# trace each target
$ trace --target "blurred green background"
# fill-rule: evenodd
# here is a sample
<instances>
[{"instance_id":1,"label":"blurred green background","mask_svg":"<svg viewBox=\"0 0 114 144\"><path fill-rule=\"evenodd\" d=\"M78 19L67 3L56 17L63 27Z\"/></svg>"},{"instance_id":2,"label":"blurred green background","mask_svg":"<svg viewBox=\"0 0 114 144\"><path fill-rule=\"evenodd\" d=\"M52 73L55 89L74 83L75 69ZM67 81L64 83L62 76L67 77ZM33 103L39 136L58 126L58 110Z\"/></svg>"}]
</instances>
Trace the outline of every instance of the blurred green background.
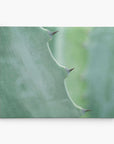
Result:
<instances>
[{"instance_id":1,"label":"blurred green background","mask_svg":"<svg viewBox=\"0 0 114 144\"><path fill-rule=\"evenodd\" d=\"M109 117L114 117L114 61L113 63L114 57L114 28L102 27L93 28L83 27L48 27L46 28L52 32L55 31L59 31L58 34L54 35L51 41L49 42L50 48L54 56L60 64L61 64L68 68L76 68L69 75L69 76L65 81L70 95L74 102L84 108L91 110L82 117L102 117L100 118Z\"/></svg>"}]
</instances>

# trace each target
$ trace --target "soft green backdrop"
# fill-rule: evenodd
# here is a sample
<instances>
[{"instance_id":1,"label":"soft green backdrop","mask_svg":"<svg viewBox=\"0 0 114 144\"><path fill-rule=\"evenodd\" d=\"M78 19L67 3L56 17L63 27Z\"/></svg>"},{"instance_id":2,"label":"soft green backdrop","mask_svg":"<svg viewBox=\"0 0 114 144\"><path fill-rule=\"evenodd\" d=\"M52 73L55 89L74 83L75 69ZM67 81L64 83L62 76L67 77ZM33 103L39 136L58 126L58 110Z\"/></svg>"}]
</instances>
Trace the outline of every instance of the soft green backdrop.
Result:
<instances>
[{"instance_id":1,"label":"soft green backdrop","mask_svg":"<svg viewBox=\"0 0 114 144\"><path fill-rule=\"evenodd\" d=\"M103 28L105 27L99 28L75 27L59 27L54 29L58 29L59 33L56 35L54 40L52 40L54 45L53 53L59 63L69 68L70 68L74 67L75 69L66 80L66 84L68 88L71 97L74 101L77 104L83 107L92 110L82 117L114 117L114 62L114 28Z\"/></svg>"}]
</instances>

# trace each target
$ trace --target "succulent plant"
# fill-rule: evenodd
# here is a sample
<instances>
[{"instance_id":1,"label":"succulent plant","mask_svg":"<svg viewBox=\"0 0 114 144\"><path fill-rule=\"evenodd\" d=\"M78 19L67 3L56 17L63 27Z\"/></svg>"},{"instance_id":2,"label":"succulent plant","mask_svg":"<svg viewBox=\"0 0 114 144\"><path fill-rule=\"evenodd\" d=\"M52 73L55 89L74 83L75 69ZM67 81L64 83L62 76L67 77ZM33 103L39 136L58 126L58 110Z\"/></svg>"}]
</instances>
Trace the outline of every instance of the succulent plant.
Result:
<instances>
[{"instance_id":1,"label":"succulent plant","mask_svg":"<svg viewBox=\"0 0 114 144\"><path fill-rule=\"evenodd\" d=\"M48 43L50 39L50 35L51 33L47 30L42 28L36 27L0 27L0 118L16 118L25 117L23 118L52 117L54 118L59 117L80 117L85 110L75 104L69 95L65 87L64 81L67 76L71 70L64 67L58 64L58 63L53 56L50 50Z\"/></svg>"}]
</instances>

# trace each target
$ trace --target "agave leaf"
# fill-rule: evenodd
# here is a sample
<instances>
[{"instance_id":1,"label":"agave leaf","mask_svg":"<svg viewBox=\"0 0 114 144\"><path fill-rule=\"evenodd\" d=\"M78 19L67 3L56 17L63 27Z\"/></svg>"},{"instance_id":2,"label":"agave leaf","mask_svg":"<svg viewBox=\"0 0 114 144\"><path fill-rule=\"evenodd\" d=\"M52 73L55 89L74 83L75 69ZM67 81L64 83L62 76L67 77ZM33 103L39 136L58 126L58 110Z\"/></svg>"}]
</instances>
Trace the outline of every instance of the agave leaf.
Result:
<instances>
[{"instance_id":1,"label":"agave leaf","mask_svg":"<svg viewBox=\"0 0 114 144\"><path fill-rule=\"evenodd\" d=\"M67 77L68 73L65 68L59 65L54 59L47 44L50 38L48 31L37 27L0 27L0 117L40 117L80 117L82 113L82 109L75 106L65 89L64 83L64 79Z\"/></svg>"}]
</instances>

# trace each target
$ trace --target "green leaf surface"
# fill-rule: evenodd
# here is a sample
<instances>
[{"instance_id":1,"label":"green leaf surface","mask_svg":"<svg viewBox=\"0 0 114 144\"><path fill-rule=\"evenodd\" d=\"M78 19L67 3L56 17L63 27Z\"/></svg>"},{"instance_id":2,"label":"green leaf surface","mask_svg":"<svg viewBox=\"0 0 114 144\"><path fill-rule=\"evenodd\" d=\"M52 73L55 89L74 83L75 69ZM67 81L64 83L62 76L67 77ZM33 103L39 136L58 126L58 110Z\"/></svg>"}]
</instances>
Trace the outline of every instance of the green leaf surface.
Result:
<instances>
[{"instance_id":1,"label":"green leaf surface","mask_svg":"<svg viewBox=\"0 0 114 144\"><path fill-rule=\"evenodd\" d=\"M114 28L110 28L94 28L92 32L91 33L89 42L88 46L89 58L88 71L87 75L88 89L87 95L88 101L88 108L92 110L89 116L90 117L96 117L100 118L109 117L114 117Z\"/></svg>"},{"instance_id":2,"label":"green leaf surface","mask_svg":"<svg viewBox=\"0 0 114 144\"><path fill-rule=\"evenodd\" d=\"M48 33L49 32L45 30L37 27L0 27L0 117L4 118L19 117L26 117L30 118L35 117L80 117L82 113L82 109L76 107L76 106L68 95L65 89L64 83L64 79L67 77L68 73L65 68L58 65L51 54L50 50L47 44L50 38Z\"/></svg>"},{"instance_id":3,"label":"green leaf surface","mask_svg":"<svg viewBox=\"0 0 114 144\"><path fill-rule=\"evenodd\" d=\"M85 47L86 43L86 42L90 28L80 27L65 27L63 28L58 28L59 32L58 37L58 41L56 41L55 50L55 56L57 60L60 63L64 65L69 68L75 68L71 73L69 77L66 80L66 84L68 88L70 95L74 101L74 102L83 107L86 107L86 99L85 97L86 83L84 79L84 77L87 61L87 51Z\"/></svg>"}]
</instances>

